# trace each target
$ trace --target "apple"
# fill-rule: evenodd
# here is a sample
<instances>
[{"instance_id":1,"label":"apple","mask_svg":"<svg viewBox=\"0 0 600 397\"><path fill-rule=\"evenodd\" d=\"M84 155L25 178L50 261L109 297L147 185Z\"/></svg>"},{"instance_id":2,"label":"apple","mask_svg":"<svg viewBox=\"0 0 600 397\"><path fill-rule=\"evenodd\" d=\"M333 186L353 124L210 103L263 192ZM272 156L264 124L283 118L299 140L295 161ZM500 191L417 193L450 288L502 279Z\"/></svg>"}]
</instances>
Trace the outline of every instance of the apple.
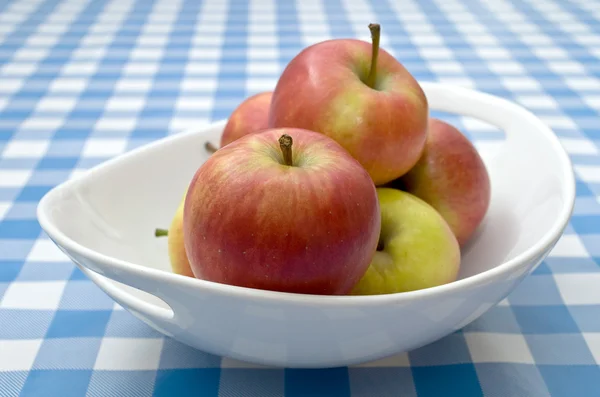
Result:
<instances>
[{"instance_id":1,"label":"apple","mask_svg":"<svg viewBox=\"0 0 600 397\"><path fill-rule=\"evenodd\" d=\"M173 272L185 276L194 277L187 256L184 245L183 230L183 212L186 194L185 193L173 217L168 230L160 229L161 228L155 230L155 236L159 237L164 236L168 236L168 253L171 266Z\"/></svg>"},{"instance_id":2,"label":"apple","mask_svg":"<svg viewBox=\"0 0 600 397\"><path fill-rule=\"evenodd\" d=\"M268 116L272 94L272 91L265 91L253 95L247 98L238 105L231 114L223 130L220 141L220 148L232 142L245 135L263 130L268 127ZM213 153L218 149L208 142L206 145L207 150Z\"/></svg>"},{"instance_id":3,"label":"apple","mask_svg":"<svg viewBox=\"0 0 600 397\"><path fill-rule=\"evenodd\" d=\"M405 292L438 286L456 280L460 268L461 254L459 245L449 226L438 212L426 202L411 194L400 190L386 187L378 187L377 192L381 210L381 230L378 248L367 271L351 292L352 295L373 295Z\"/></svg>"},{"instance_id":4,"label":"apple","mask_svg":"<svg viewBox=\"0 0 600 397\"><path fill-rule=\"evenodd\" d=\"M490 179L485 165L477 150L467 137L456 128L448 123L432 117L429 122L429 132L423 155L414 167L398 181L392 184L419 197L431 205L443 216L456 236L461 247L467 242L482 222L490 203L491 191Z\"/></svg>"},{"instance_id":5,"label":"apple","mask_svg":"<svg viewBox=\"0 0 600 397\"><path fill-rule=\"evenodd\" d=\"M221 148L199 167L191 180L184 207L183 227L185 247L193 273L197 278L230 285L285 292L330 295L346 295L364 274L376 249L380 230L380 212L375 187L368 173L351 155L332 139L320 133L296 128L283 128L247 135Z\"/></svg>"},{"instance_id":6,"label":"apple","mask_svg":"<svg viewBox=\"0 0 600 397\"><path fill-rule=\"evenodd\" d=\"M274 128L290 127L307 129L322 133L337 141L367 170L376 185L382 185L403 175L417 162L422 152L426 138L428 111L428 103L423 90L408 70L390 54L379 47L380 27L376 24L369 24L372 34L372 44L357 39L341 39L327 40L307 47L291 60L279 78L273 93L269 115L269 127Z\"/></svg>"}]
</instances>

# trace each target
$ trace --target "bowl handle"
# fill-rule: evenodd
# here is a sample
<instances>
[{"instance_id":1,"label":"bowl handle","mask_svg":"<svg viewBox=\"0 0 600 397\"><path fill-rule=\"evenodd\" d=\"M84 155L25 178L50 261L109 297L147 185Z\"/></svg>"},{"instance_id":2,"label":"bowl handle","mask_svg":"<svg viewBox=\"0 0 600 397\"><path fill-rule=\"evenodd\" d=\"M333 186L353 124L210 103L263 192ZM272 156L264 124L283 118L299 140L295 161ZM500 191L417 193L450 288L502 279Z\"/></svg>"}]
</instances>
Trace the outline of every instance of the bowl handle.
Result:
<instances>
[{"instance_id":1,"label":"bowl handle","mask_svg":"<svg viewBox=\"0 0 600 397\"><path fill-rule=\"evenodd\" d=\"M185 294L184 289L176 286L177 282L171 279L175 277L186 277L166 273L158 270L130 264L110 258L106 258L92 251L86 252L79 252L75 250L65 249L62 245L57 243L63 252L79 267L81 271L122 307L129 311L153 327L168 335L172 335L171 331L177 329L173 320L178 307L177 302L184 302L178 295ZM151 295L163 301L170 308L165 308L138 297L119 286L103 279L103 277L124 285L125 288L130 287Z\"/></svg>"}]
</instances>

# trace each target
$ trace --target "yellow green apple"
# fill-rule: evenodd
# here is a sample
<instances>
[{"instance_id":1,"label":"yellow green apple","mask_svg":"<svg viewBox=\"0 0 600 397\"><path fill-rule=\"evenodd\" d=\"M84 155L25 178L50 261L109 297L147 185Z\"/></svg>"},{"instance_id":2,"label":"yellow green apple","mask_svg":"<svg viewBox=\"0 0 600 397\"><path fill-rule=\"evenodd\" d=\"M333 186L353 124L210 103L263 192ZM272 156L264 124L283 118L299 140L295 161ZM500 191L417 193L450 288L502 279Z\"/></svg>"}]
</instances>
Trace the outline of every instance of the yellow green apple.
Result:
<instances>
[{"instance_id":1,"label":"yellow green apple","mask_svg":"<svg viewBox=\"0 0 600 397\"><path fill-rule=\"evenodd\" d=\"M168 253L171 266L173 272L185 276L194 277L193 273L190 266L185 249L183 235L183 212L186 194L185 193L173 217L168 230L160 229L155 229L155 237L167 236L168 240Z\"/></svg>"},{"instance_id":2,"label":"yellow green apple","mask_svg":"<svg viewBox=\"0 0 600 397\"><path fill-rule=\"evenodd\" d=\"M386 187L378 187L377 192L381 213L381 230L378 247L365 274L354 287L351 294L356 295L372 295L405 292L437 286L454 281L458 275L461 257L460 248L454 235L442 216L431 206L414 195L400 190Z\"/></svg>"}]
</instances>

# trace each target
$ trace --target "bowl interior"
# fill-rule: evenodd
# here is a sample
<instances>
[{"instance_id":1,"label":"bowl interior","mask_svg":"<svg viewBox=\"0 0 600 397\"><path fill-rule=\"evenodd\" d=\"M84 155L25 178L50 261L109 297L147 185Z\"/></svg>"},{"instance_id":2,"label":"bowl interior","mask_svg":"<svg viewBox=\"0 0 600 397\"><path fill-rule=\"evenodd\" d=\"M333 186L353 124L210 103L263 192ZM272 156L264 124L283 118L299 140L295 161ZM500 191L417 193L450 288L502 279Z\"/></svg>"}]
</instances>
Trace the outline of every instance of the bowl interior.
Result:
<instances>
[{"instance_id":1,"label":"bowl interior","mask_svg":"<svg viewBox=\"0 0 600 397\"><path fill-rule=\"evenodd\" d=\"M48 217L61 232L77 243L104 255L136 264L170 272L167 250L167 239L154 237L155 227L167 228L187 186L197 168L210 157L203 145L208 139L217 145L224 121L204 129L185 132L137 150L94 169L75 182L53 192L45 204ZM492 185L492 199L486 218L473 239L463 250L462 266L459 278L466 278L493 268L522 253L540 240L553 225L569 200L564 162L560 160L559 146L542 132L524 122L512 123L508 134L499 127L475 118L432 111L432 115L445 119L457 126L476 144L488 168Z\"/></svg>"}]
</instances>

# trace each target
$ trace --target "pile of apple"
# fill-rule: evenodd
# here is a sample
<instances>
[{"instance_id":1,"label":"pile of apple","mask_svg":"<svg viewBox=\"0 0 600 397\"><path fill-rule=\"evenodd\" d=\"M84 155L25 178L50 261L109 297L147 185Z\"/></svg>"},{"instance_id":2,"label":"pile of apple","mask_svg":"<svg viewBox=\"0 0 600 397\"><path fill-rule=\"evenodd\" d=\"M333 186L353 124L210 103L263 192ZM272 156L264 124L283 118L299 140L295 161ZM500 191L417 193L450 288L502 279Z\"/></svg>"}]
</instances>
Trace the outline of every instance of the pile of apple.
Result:
<instances>
[{"instance_id":1,"label":"pile of apple","mask_svg":"<svg viewBox=\"0 0 600 397\"><path fill-rule=\"evenodd\" d=\"M452 125L429 117L428 101L419 84L400 62L379 46L380 26L370 24L372 43L351 39L327 40L303 49L284 69L273 92L264 92L245 99L231 115L223 131L219 149L207 143L212 155L197 170L186 191L168 230L157 230L156 235L168 235L169 260L175 273L219 283L282 292L330 295L357 295L394 293L421 289L452 282L457 278L461 261L461 248L470 240L486 214L490 199L490 181L484 163L470 141Z\"/></svg>"}]
</instances>

